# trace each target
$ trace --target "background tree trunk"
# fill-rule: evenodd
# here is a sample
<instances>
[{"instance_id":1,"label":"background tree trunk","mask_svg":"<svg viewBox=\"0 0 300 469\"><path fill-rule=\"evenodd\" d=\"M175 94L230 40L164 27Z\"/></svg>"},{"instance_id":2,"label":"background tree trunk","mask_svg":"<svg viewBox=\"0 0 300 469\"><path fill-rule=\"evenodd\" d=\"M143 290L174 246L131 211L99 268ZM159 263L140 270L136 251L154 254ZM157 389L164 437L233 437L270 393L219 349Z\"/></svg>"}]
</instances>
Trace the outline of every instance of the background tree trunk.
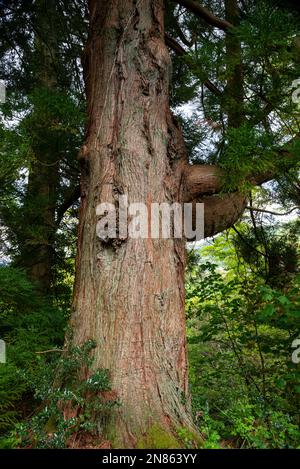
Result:
<instances>
[{"instance_id":1,"label":"background tree trunk","mask_svg":"<svg viewBox=\"0 0 300 469\"><path fill-rule=\"evenodd\" d=\"M57 137L52 129L56 124L55 119L46 112L45 116L44 104L38 102L35 106L30 117L31 147L33 158L29 172L28 183L23 205L24 229L19 235L19 242L21 255L19 264L27 271L28 276L42 293L48 294L51 287L54 250L54 239L57 228L55 217L55 211L57 203L59 180L59 165L58 142ZM55 1L38 0L36 4L35 37L35 50L34 59L36 66L37 88L51 95L58 87L57 69L58 59L58 39L56 29L52 26L55 19Z\"/></svg>"},{"instance_id":2,"label":"background tree trunk","mask_svg":"<svg viewBox=\"0 0 300 469\"><path fill-rule=\"evenodd\" d=\"M81 154L82 171L81 204L77 265L72 321L73 341L77 346L92 338L96 340L94 368L106 368L110 370L113 389L121 403L114 422L110 424L110 437L116 447L175 447L179 444L175 429L184 426L194 430L188 407L188 389L184 297L185 241L172 239L131 239L103 242L96 237L96 206L103 201L117 204L118 195L127 194L129 203L142 202L148 206L152 203L182 201L182 175L186 157L180 132L170 114L168 99L170 60L164 41L162 0L118 1L113 2L90 0L90 32L84 62L88 99L88 112L89 118L86 141Z\"/></svg>"}]
</instances>

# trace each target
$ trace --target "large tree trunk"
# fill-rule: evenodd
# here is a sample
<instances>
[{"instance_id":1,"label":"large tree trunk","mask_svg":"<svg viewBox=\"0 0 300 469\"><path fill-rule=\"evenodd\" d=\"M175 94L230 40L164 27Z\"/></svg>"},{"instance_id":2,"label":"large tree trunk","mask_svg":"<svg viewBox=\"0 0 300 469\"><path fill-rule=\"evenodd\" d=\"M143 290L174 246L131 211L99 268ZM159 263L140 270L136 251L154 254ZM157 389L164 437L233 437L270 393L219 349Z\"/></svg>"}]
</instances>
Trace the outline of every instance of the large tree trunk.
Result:
<instances>
[{"instance_id":1,"label":"large tree trunk","mask_svg":"<svg viewBox=\"0 0 300 469\"><path fill-rule=\"evenodd\" d=\"M90 34L85 56L85 74L87 87L89 120L86 141L81 154L82 172L82 196L74 302L71 322L74 344L82 344L89 339L96 339L94 368L106 368L110 370L112 386L121 404L110 427L110 436L115 447L174 447L179 445L176 429L184 426L194 431L188 407L188 386L184 302L185 240L176 239L131 239L103 242L96 235L96 206L103 201L117 204L119 194L126 194L129 202L143 202L148 206L153 203L182 201L182 176L186 158L180 132L170 114L168 99L170 60L164 41L163 20L163 0L127 0L106 1L90 0Z\"/></svg>"}]
</instances>

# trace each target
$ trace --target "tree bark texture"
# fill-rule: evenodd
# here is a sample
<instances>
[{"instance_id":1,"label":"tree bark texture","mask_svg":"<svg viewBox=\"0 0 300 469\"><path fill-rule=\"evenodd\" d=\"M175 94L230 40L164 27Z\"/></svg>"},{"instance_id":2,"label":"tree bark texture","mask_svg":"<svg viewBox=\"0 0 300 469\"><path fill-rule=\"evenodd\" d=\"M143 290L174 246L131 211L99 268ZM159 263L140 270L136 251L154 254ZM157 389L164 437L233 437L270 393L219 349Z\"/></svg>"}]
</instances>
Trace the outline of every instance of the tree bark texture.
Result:
<instances>
[{"instance_id":1,"label":"tree bark texture","mask_svg":"<svg viewBox=\"0 0 300 469\"><path fill-rule=\"evenodd\" d=\"M205 236L211 236L232 226L242 214L247 202L246 197L238 192L222 195L222 171L213 166L201 165L189 166L181 130L170 111L168 98L171 63L165 40L163 20L164 12L164 0L89 0L90 28L83 62L88 101L88 122L85 142L80 153L81 170L81 204L76 272L71 323L73 345L81 345L91 339L96 340L93 369L84 371L88 375L100 367L110 370L112 389L121 403L110 422L99 422L99 428L106 426L106 435L115 447L180 447L177 430L183 426L196 434L189 409L184 300L185 239L114 239L100 240L96 233L97 218L96 209L99 203L112 203L118 210L118 197L126 194L129 203L142 202L150 208L151 203L205 202ZM226 4L227 22L214 17L205 9L199 9L193 1L178 2L227 31L227 52L240 59L240 43L229 31L236 22L236 1L228 0ZM241 67L234 65L225 92L241 105L243 98ZM238 108L236 114L227 116L231 126L238 127L243 117L242 108ZM249 180L260 185L269 175L249 175Z\"/></svg>"}]
</instances>

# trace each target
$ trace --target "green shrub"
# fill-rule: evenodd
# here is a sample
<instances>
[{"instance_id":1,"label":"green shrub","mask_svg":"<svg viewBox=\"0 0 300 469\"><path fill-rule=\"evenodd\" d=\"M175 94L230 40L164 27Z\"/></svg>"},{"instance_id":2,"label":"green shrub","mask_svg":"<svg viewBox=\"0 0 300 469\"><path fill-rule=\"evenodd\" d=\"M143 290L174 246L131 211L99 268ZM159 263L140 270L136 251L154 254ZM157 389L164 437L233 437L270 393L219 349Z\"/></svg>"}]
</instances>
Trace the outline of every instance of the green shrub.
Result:
<instances>
[{"instance_id":1,"label":"green shrub","mask_svg":"<svg viewBox=\"0 0 300 469\"><path fill-rule=\"evenodd\" d=\"M118 404L115 398L108 397L104 392L111 391L108 370L103 369L97 370L87 377L83 377L84 371L92 365L93 359L90 353L95 346L94 341L89 341L80 347L71 347L67 354L62 351L60 358L54 360L46 366L42 365L39 373L32 377L31 385L35 392L35 398L42 405L42 410L34 415L30 420L22 422L16 425L14 435L20 442L20 447L41 448L64 448L68 446L71 437L75 434L77 439L86 434L92 435L99 439L103 438L103 430L105 423L109 420L113 410Z\"/></svg>"}]
</instances>

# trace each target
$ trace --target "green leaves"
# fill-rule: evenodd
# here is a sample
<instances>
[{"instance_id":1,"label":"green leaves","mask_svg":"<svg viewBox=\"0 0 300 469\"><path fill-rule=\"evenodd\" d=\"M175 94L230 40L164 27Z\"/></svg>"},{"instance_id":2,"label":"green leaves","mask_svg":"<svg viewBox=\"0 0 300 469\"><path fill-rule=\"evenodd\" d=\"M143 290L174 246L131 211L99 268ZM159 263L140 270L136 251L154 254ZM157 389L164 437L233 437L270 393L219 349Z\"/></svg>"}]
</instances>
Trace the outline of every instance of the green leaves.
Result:
<instances>
[{"instance_id":1,"label":"green leaves","mask_svg":"<svg viewBox=\"0 0 300 469\"><path fill-rule=\"evenodd\" d=\"M249 189L250 185L246 183L246 178L250 175L263 173L269 170L273 169L275 153L274 150L274 143L270 134L258 132L251 125L246 124L237 129L233 128L227 130L226 137L227 145L219 161L220 166L225 170L224 185L224 191L229 192L238 189Z\"/></svg>"},{"instance_id":2,"label":"green leaves","mask_svg":"<svg viewBox=\"0 0 300 469\"><path fill-rule=\"evenodd\" d=\"M262 309L258 317L259 319L264 320L268 319L269 318L273 317L276 312L276 311L275 307L271 304L268 304Z\"/></svg>"},{"instance_id":3,"label":"green leaves","mask_svg":"<svg viewBox=\"0 0 300 469\"><path fill-rule=\"evenodd\" d=\"M96 370L89 378L84 376L85 371L93 364L93 358L91 353L96 344L93 340L89 340L80 347L71 347L66 354L62 351L60 359L51 361L46 367L43 362L29 378L31 386L35 391L35 398L39 400L43 408L27 422L23 422L16 426L16 432L20 440L20 446L38 448L63 448L68 446L68 442L73 435L92 435L95 439L103 437L99 433L98 421L103 421L112 414L114 407L119 405L113 392L109 397L110 383L109 371L105 369Z\"/></svg>"},{"instance_id":4,"label":"green leaves","mask_svg":"<svg viewBox=\"0 0 300 469\"><path fill-rule=\"evenodd\" d=\"M17 268L6 266L2 266L0 269L0 320L8 311L15 310L27 308L36 305L36 298L34 298L34 287L28 280L23 270Z\"/></svg>"},{"instance_id":5,"label":"green leaves","mask_svg":"<svg viewBox=\"0 0 300 469\"><path fill-rule=\"evenodd\" d=\"M300 374L298 365L292 363L292 340L300 335L300 301L299 274L284 275L275 286L268 284L262 274L263 270L256 271L252 257L243 258L235 247L232 232L217 238L207 246L190 254L191 263L187 273L186 303L190 368L190 380L193 398L193 405L199 428L204 432L208 447L285 448L298 446L300 434L297 419L299 398ZM240 225L239 232L245 234ZM280 249L284 249L282 239Z\"/></svg>"}]
</instances>

